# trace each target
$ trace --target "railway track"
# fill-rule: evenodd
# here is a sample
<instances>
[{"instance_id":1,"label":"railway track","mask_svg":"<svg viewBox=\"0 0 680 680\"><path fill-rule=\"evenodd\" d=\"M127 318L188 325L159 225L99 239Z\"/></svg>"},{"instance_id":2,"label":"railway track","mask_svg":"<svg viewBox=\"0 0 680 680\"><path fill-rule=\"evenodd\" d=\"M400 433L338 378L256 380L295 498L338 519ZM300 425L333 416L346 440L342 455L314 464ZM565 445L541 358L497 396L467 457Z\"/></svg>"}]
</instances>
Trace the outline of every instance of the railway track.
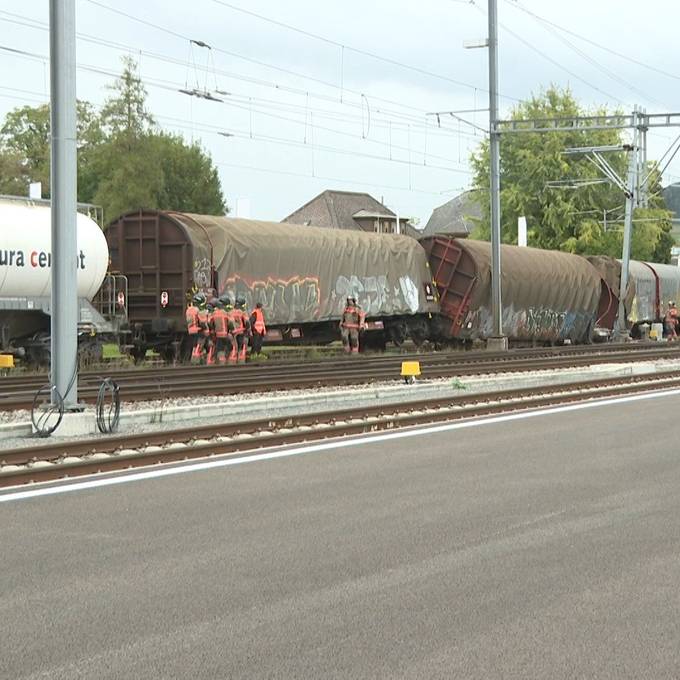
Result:
<instances>
[{"instance_id":1,"label":"railway track","mask_svg":"<svg viewBox=\"0 0 680 680\"><path fill-rule=\"evenodd\" d=\"M254 455L267 448L370 433L508 413L617 396L680 388L680 377L675 371L652 375L585 381L578 383L461 396L445 399L433 399L397 404L384 404L369 408L363 407L318 414L257 420L235 424L214 424L142 434L125 435L17 449L0 453L0 488L171 463L219 455Z\"/></svg>"},{"instance_id":2,"label":"railway track","mask_svg":"<svg viewBox=\"0 0 680 680\"><path fill-rule=\"evenodd\" d=\"M99 386L104 376L113 378L120 386L121 397L125 402L205 395L224 395L280 389L308 388L398 380L401 362L405 360L419 360L425 377L460 377L468 375L562 368L618 362L680 358L680 345L627 344L512 350L508 352L453 352L363 356L311 362L252 364L233 366L175 366L158 369L130 369L106 372L84 372L79 374L79 401L92 404L96 399ZM0 378L0 410L31 408L35 394L47 381L47 375L37 376L9 376Z\"/></svg>"}]
</instances>

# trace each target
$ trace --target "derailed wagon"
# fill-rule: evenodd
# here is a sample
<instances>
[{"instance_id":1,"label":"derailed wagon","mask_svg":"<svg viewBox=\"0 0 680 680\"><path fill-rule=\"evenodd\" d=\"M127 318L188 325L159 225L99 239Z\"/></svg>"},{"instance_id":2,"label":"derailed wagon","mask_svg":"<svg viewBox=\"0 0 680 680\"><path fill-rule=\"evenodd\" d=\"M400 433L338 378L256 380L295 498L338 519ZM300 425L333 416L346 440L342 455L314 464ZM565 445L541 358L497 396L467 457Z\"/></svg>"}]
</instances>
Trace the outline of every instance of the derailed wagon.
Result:
<instances>
[{"instance_id":1,"label":"derailed wagon","mask_svg":"<svg viewBox=\"0 0 680 680\"><path fill-rule=\"evenodd\" d=\"M249 309L261 301L267 321L268 339L316 343L338 338L338 324L347 296L356 297L368 320L367 342L380 345L389 340L400 342L409 337L422 342L429 334L429 317L439 310L425 252L414 239L404 236L326 229L298 225L144 209L121 216L106 229L112 268L126 275L128 282L128 316L134 331L134 352L138 355L153 347L168 359L177 356L185 336L184 308L192 291L200 290L244 298Z\"/></svg>"},{"instance_id":2,"label":"derailed wagon","mask_svg":"<svg viewBox=\"0 0 680 680\"><path fill-rule=\"evenodd\" d=\"M633 337L639 336L639 325L662 321L670 301L678 304L680 297L680 268L672 265L631 260L629 270L629 284L625 302L626 318ZM606 278L612 288L618 291L620 286L621 268L621 261L607 256L588 257L588 259L599 272Z\"/></svg>"},{"instance_id":3,"label":"derailed wagon","mask_svg":"<svg viewBox=\"0 0 680 680\"><path fill-rule=\"evenodd\" d=\"M502 315L504 332L512 341L548 343L586 343L609 334L618 302L603 277L585 258L567 253L504 245L502 249ZM437 331L441 337L466 341L483 340L493 335L493 324L491 308L491 243L439 235L420 241L427 253L440 300L441 310Z\"/></svg>"}]
</instances>

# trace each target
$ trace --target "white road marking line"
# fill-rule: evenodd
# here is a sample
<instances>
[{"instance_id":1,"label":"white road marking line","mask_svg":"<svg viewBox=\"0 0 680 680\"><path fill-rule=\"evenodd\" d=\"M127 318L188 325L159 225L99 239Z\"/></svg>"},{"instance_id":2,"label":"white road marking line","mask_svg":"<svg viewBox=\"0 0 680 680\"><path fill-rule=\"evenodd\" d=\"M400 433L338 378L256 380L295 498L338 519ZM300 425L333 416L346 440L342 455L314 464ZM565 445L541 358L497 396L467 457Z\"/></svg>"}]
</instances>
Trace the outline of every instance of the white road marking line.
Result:
<instances>
[{"instance_id":1,"label":"white road marking line","mask_svg":"<svg viewBox=\"0 0 680 680\"><path fill-rule=\"evenodd\" d=\"M62 485L31 489L0 494L0 503L36 497L54 495L95 488L182 474L197 471L289 457L305 454L347 448L399 439L507 422L529 418L664 397L680 395L680 389L673 389L634 395L598 400L503 415L468 420L439 425L412 428L381 434L366 435L355 438L330 441L244 456L207 460L185 464L173 467L165 467L133 473L122 473L117 476L76 482L64 480Z\"/></svg>"}]
</instances>

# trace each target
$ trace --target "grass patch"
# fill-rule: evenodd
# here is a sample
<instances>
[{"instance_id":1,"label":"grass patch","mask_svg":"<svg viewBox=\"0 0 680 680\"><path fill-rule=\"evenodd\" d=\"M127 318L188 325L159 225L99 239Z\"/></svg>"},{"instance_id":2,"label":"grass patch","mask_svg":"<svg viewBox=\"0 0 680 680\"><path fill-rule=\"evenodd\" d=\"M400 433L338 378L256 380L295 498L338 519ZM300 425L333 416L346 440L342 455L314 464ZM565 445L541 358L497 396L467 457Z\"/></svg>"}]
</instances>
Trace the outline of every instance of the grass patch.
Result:
<instances>
[{"instance_id":1,"label":"grass patch","mask_svg":"<svg viewBox=\"0 0 680 680\"><path fill-rule=\"evenodd\" d=\"M105 343L103 346L103 359L119 359L124 358L124 355L120 352L119 348L116 344L112 343Z\"/></svg>"}]
</instances>

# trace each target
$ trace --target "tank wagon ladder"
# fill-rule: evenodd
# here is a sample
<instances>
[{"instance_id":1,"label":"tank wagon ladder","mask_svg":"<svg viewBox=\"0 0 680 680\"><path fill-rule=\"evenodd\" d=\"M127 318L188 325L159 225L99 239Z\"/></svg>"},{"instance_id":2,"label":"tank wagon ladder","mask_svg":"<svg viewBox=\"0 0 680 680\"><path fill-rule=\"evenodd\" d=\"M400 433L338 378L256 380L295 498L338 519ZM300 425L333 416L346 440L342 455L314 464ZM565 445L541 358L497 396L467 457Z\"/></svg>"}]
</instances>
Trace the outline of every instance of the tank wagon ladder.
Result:
<instances>
[{"instance_id":1,"label":"tank wagon ladder","mask_svg":"<svg viewBox=\"0 0 680 680\"><path fill-rule=\"evenodd\" d=\"M95 309L107 319L111 321L127 318L128 294L128 281L126 276L117 272L112 272L107 274L102 285L99 290L94 301Z\"/></svg>"}]
</instances>

